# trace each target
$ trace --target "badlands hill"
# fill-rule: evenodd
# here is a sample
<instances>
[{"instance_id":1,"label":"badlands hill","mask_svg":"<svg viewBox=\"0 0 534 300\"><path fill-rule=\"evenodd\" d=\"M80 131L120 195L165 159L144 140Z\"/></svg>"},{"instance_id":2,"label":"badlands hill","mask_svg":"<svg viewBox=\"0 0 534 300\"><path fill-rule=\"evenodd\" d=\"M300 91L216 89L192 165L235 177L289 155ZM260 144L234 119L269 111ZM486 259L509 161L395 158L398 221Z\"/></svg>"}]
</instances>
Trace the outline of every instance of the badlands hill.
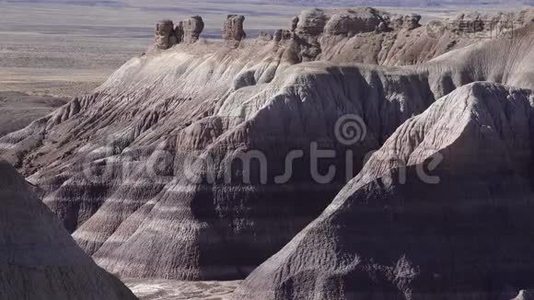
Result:
<instances>
[{"instance_id":1,"label":"badlands hill","mask_svg":"<svg viewBox=\"0 0 534 300\"><path fill-rule=\"evenodd\" d=\"M319 218L312 222L279 252L255 270L242 285L235 298L244 299L365 299L378 297L387 299L511 299L522 289L533 287L534 261L531 254L534 248L531 217L534 212L532 175L534 123L534 95L531 91L506 87L497 84L476 82L460 88L435 102L424 112L402 124L377 152L373 154L361 172L343 188Z\"/></svg>"},{"instance_id":2,"label":"badlands hill","mask_svg":"<svg viewBox=\"0 0 534 300\"><path fill-rule=\"evenodd\" d=\"M456 99L475 90L491 90L497 87L472 82L485 81L527 89L534 89L534 28L531 11L497 16L496 22L504 27L509 19L520 25L512 31L505 27L497 37L491 28L479 27L481 17L461 16L462 22L476 27L467 35L457 27L458 21L445 21L442 32L420 25L417 15L399 16L368 8L345 10L310 10L293 19L288 28L255 38L245 37L242 16L229 16L224 26L224 41L211 42L201 39L203 23L199 16L178 22L162 21L157 25L155 43L145 55L131 59L90 96L76 98L50 115L0 139L0 153L41 188L44 201L59 217L81 247L107 270L125 277L188 279L227 279L242 278L280 249L324 210L352 176L359 173L369 152L378 149L398 133L398 127L452 97ZM273 270L263 267L253 273L240 293L259 297L298 298L305 283L324 284L314 277L279 276L277 267L299 271L277 253ZM347 115L357 115L365 124L365 133L357 143L346 143L334 134L338 120ZM333 150L333 158L317 164L311 161L318 149ZM300 149L300 153L293 161L291 176L286 176L288 154ZM342 293L342 288L320 288L313 294ZM435 139L447 141L457 137L435 131ZM285 278L295 282L299 287L280 287ZM306 244L302 251L322 253L316 247ZM336 234L320 239L335 246ZM493 38L481 40L472 33L492 34ZM331 178L324 178L331 166L338 170ZM278 276L260 284L262 274ZM508 94L501 92L496 97L505 101ZM472 117L468 110L458 116ZM354 163L347 165L347 152ZM460 123L459 133L468 125ZM527 130L523 123L517 130ZM482 195L483 187L473 197ZM315 262L311 253L309 263Z\"/></svg>"},{"instance_id":3,"label":"badlands hill","mask_svg":"<svg viewBox=\"0 0 534 300\"><path fill-rule=\"evenodd\" d=\"M0 161L0 266L0 295L4 299L136 299L132 293L117 279L100 268L79 248L58 220L35 195L22 176L18 175L14 168L4 161Z\"/></svg>"}]
</instances>

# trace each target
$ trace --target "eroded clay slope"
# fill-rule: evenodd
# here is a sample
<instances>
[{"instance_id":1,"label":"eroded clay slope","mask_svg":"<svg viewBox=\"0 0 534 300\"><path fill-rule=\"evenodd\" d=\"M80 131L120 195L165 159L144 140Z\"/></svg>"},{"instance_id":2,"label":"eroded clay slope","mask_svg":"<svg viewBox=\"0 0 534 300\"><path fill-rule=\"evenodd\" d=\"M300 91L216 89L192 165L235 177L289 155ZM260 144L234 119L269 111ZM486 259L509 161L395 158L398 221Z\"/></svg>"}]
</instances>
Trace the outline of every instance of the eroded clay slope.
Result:
<instances>
[{"instance_id":1,"label":"eroded clay slope","mask_svg":"<svg viewBox=\"0 0 534 300\"><path fill-rule=\"evenodd\" d=\"M281 250L255 270L236 292L236 299L510 299L522 289L532 288L534 260L531 255L534 245L530 236L534 225L532 221L532 174L534 119L533 92L489 83L474 83L460 88L435 102L423 113L406 121L368 161L361 172L343 188L324 212Z\"/></svg>"},{"instance_id":2,"label":"eroded clay slope","mask_svg":"<svg viewBox=\"0 0 534 300\"><path fill-rule=\"evenodd\" d=\"M4 161L0 161L0 294L3 299L112 299L137 299L120 281L100 268L79 248L59 221L35 195L22 176L17 173L14 168Z\"/></svg>"},{"instance_id":3,"label":"eroded clay slope","mask_svg":"<svg viewBox=\"0 0 534 300\"><path fill-rule=\"evenodd\" d=\"M347 170L354 174L361 170L363 159L370 150L378 148L407 119L424 111L438 98L465 84L478 80L489 80L531 89L533 26L517 30L517 38L487 41L482 45L455 50L447 57L412 67L383 67L372 65L341 64L325 61L294 63L287 57L289 47L276 41L260 41L235 47L217 43L182 43L164 51L156 51L131 60L118 70L93 95L77 98L50 115L21 130L0 139L1 155L16 164L33 182L43 189L44 202L57 214L82 248L106 268L123 276L186 279L225 279L242 277L278 250L327 206L347 180ZM357 115L365 122L367 134L360 143L345 145L334 135L335 124L344 115ZM322 182L312 175L311 151L313 142L322 149L334 150L336 157L328 162L339 170L332 179ZM292 176L281 182L275 180L285 173L287 155L293 150L302 150L302 158L294 163ZM348 167L344 157L350 149L354 164ZM328 171L328 165L319 165L321 175ZM243 166L252 158L246 155L256 155L249 168ZM510 62L521 68L508 68Z\"/></svg>"},{"instance_id":4,"label":"eroded clay slope","mask_svg":"<svg viewBox=\"0 0 534 300\"><path fill-rule=\"evenodd\" d=\"M453 18L442 20L434 20L426 24L421 24L421 16L416 14L400 15L368 7L366 8L338 9L315 9L302 11L300 15L293 18L289 28L276 31L273 35L263 34L261 40L272 40L288 49L285 55L289 62L296 63L317 60L326 60L338 63L362 63L395 66L423 63L440 55L455 49L459 49L482 40L501 38L513 39L511 31L530 24L534 21L534 10L528 9L518 12L483 14L475 12L461 14Z\"/></svg>"}]
</instances>

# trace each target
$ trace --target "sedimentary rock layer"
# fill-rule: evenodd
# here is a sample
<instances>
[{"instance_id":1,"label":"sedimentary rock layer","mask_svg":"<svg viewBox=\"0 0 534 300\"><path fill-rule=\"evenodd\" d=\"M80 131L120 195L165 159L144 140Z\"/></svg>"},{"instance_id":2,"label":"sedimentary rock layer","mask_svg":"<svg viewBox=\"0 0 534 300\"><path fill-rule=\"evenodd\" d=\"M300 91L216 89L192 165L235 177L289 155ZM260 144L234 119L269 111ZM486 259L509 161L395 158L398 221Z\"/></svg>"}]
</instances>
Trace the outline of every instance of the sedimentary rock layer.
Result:
<instances>
[{"instance_id":1,"label":"sedimentary rock layer","mask_svg":"<svg viewBox=\"0 0 534 300\"><path fill-rule=\"evenodd\" d=\"M343 188L319 218L312 222L279 252L256 269L236 292L236 299L505 299L512 299L520 290L534 287L534 261L532 254L534 243L530 237L534 225L531 216L534 212L532 204L533 188L532 177L534 119L534 96L530 90L521 90L488 83L474 83L458 89L433 104L423 113L406 121L368 161L361 172Z\"/></svg>"},{"instance_id":2,"label":"sedimentary rock layer","mask_svg":"<svg viewBox=\"0 0 534 300\"><path fill-rule=\"evenodd\" d=\"M237 48L221 47L220 43L180 44L170 49L132 59L116 72L92 95L75 99L52 114L19 131L0 139L1 154L19 167L32 181L43 189L44 202L58 215L79 244L104 267L123 276L183 279L226 279L243 277L278 250L320 213L352 175L360 171L369 151L379 148L402 123L425 110L437 99L468 83L484 80L533 89L532 56L533 26L516 30L514 39L494 39L453 51L420 65L402 68L355 64L359 59L342 51L337 56L334 43L319 43L321 54L308 63L302 61L294 43L320 31L318 24L331 22L330 12L302 13L295 26L272 41L252 41ZM355 31L358 41L377 32L364 32L377 20L387 20L373 10L346 11L349 26L331 26L336 32L345 28ZM347 144L336 135L336 123L345 115L355 115L363 121L366 133L355 143ZM332 150L335 157L315 165L311 158L318 149ZM291 176L286 177L288 154L299 149L299 158L293 161ZM331 165L337 170L333 177L315 176L311 169L317 168L319 175L327 175ZM402 23L413 29L413 19L402 17ZM329 38L322 30L317 41ZM347 164L347 152L354 164Z\"/></svg>"}]
</instances>

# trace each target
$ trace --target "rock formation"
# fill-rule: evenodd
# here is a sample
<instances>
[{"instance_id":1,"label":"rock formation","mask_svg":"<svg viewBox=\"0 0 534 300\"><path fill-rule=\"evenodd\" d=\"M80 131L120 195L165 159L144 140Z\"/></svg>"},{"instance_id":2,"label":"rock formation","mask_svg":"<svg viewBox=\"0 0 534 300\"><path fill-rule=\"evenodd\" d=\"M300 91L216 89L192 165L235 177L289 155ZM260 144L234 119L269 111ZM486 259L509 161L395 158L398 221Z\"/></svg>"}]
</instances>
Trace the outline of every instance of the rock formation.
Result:
<instances>
[{"instance_id":1,"label":"rock formation","mask_svg":"<svg viewBox=\"0 0 534 300\"><path fill-rule=\"evenodd\" d=\"M534 287L534 259L531 254L534 249L534 242L530 237L534 224L531 217L534 211L531 201L534 189L531 177L534 156L533 139L534 95L531 91L511 88L489 83L473 83L458 89L434 103L421 114L408 120L396 130L378 151L373 154L360 173L344 187L322 214L280 251L255 270L237 291L235 299L512 299L520 290Z\"/></svg>"},{"instance_id":2,"label":"rock formation","mask_svg":"<svg viewBox=\"0 0 534 300\"><path fill-rule=\"evenodd\" d=\"M183 37L182 42L190 44L196 42L199 38L204 28L204 23L202 17L198 16L194 16L190 18L185 20L181 23L183 31Z\"/></svg>"},{"instance_id":3,"label":"rock formation","mask_svg":"<svg viewBox=\"0 0 534 300\"><path fill-rule=\"evenodd\" d=\"M174 30L177 38L177 43L182 43L184 39L184 34L183 21L180 21L176 26Z\"/></svg>"},{"instance_id":4,"label":"rock formation","mask_svg":"<svg viewBox=\"0 0 534 300\"><path fill-rule=\"evenodd\" d=\"M132 59L112 75L93 95L77 98L48 116L0 139L0 154L15 164L32 182L43 189L44 201L60 218L82 248L107 270L126 276L183 279L222 279L241 278L278 250L321 213L350 177L360 171L369 151L377 149L407 120L422 113L438 99L473 81L487 81L533 89L533 26L517 30L515 39L497 39L480 42L466 41L471 46L454 50L443 45L453 35L436 38L424 37L425 28L395 28L387 14L368 9L303 12L293 32L288 28L275 35L274 41L256 41L235 49L221 47L222 42L190 45L178 44L171 50ZM336 122L344 115L356 115L365 121L367 134L357 143L346 145L335 135ZM334 158L316 165L310 161L317 148L334 151ZM294 150L301 150L302 157L295 160L291 176L285 176L287 155ZM417 66L395 67L354 64L360 61L388 65L399 65L427 60ZM330 165L339 171L325 181ZM184 40L192 26L183 23ZM351 155L354 165L346 164L346 155ZM323 32L327 24L333 34ZM332 18L341 13L348 18ZM319 174L311 173L316 166Z\"/></svg>"},{"instance_id":5,"label":"rock formation","mask_svg":"<svg viewBox=\"0 0 534 300\"><path fill-rule=\"evenodd\" d=\"M245 17L241 15L228 15L226 20L224 24L222 36L225 41L233 43L239 43L242 39L246 37L246 34L243 28L243 24L245 20Z\"/></svg>"},{"instance_id":6,"label":"rock formation","mask_svg":"<svg viewBox=\"0 0 534 300\"><path fill-rule=\"evenodd\" d=\"M158 22L156 26L155 33L155 44L158 49L165 50L173 46L179 42L179 41L175 33L173 21L169 20L163 20Z\"/></svg>"},{"instance_id":7,"label":"rock formation","mask_svg":"<svg viewBox=\"0 0 534 300\"><path fill-rule=\"evenodd\" d=\"M289 40L291 39L293 35L291 31L287 30L279 29L274 32L274 41L279 42L285 40Z\"/></svg>"},{"instance_id":8,"label":"rock formation","mask_svg":"<svg viewBox=\"0 0 534 300\"><path fill-rule=\"evenodd\" d=\"M8 164L4 161L0 161L0 289L0 295L4 299L136 299L134 295L117 279L98 267L76 244L59 221L33 193L30 187L22 177Z\"/></svg>"},{"instance_id":9,"label":"rock formation","mask_svg":"<svg viewBox=\"0 0 534 300\"><path fill-rule=\"evenodd\" d=\"M261 31L259 34L258 39L264 41L272 41L273 39L273 35L267 32Z\"/></svg>"},{"instance_id":10,"label":"rock formation","mask_svg":"<svg viewBox=\"0 0 534 300\"><path fill-rule=\"evenodd\" d=\"M166 50L174 46L174 45L182 43L189 44L195 43L198 39L204 28L204 22L200 16L194 16L190 18L179 22L175 28L172 20L164 20L160 21L156 24L154 48L162 50ZM242 22L241 24L241 30L242 28Z\"/></svg>"},{"instance_id":11,"label":"rock formation","mask_svg":"<svg viewBox=\"0 0 534 300\"><path fill-rule=\"evenodd\" d=\"M298 61L306 61L318 59L321 53L328 52L328 48L340 43L339 37L345 38L347 43L354 37L359 34L382 32L386 32L392 28L399 30L404 29L410 30L417 27L419 19L415 17L399 16L394 19L387 13L370 8L356 8L358 9L340 10L325 10L317 9L304 11L297 17L292 20L290 32L294 32L296 44L295 48Z\"/></svg>"},{"instance_id":12,"label":"rock formation","mask_svg":"<svg viewBox=\"0 0 534 300\"><path fill-rule=\"evenodd\" d=\"M410 15L402 16L398 16L394 17L392 21L392 25L394 28L401 29L412 30L417 28L421 26L419 23L421 19L421 16L416 14L412 14Z\"/></svg>"},{"instance_id":13,"label":"rock formation","mask_svg":"<svg viewBox=\"0 0 534 300\"><path fill-rule=\"evenodd\" d=\"M350 11L337 13L332 15L326 24L324 24L324 28L320 31L330 35L341 35L352 36L358 33L371 32L377 30L380 24L385 22L384 16L382 16L375 10L371 9L367 10Z\"/></svg>"},{"instance_id":14,"label":"rock formation","mask_svg":"<svg viewBox=\"0 0 534 300\"><path fill-rule=\"evenodd\" d=\"M290 62L295 63L313 60L332 60L391 65L404 65L424 62L433 57L451 50L456 47L460 48L475 41L473 37L453 35L451 25L449 31L451 35L435 34L419 24L421 16L413 14L404 16L396 15L370 8L356 8L352 9L321 10L323 9L305 10L297 17L293 17L289 30L277 30L274 35L277 42L287 40L287 46L292 52Z\"/></svg>"}]
</instances>

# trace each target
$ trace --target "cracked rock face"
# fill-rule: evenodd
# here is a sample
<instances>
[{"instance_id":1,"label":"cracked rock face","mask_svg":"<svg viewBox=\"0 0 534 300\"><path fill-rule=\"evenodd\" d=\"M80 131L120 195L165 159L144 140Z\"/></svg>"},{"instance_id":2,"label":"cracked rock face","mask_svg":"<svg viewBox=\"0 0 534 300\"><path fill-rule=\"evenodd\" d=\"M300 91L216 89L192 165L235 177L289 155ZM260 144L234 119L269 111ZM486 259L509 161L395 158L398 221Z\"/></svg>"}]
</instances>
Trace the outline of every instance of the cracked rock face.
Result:
<instances>
[{"instance_id":1,"label":"cracked rock face","mask_svg":"<svg viewBox=\"0 0 534 300\"><path fill-rule=\"evenodd\" d=\"M245 17L241 15L228 15L224 24L222 36L224 40L229 41L236 41L238 42L247 36L243 28L243 24L245 20Z\"/></svg>"},{"instance_id":2,"label":"cracked rock face","mask_svg":"<svg viewBox=\"0 0 534 300\"><path fill-rule=\"evenodd\" d=\"M294 42L292 46L294 50L294 61L310 61L321 57L324 52L328 52L328 47L343 49L366 47L373 48L389 47L390 38L397 39L396 33L402 30L411 31L419 27L420 16L416 15L399 16L371 8L356 8L354 9L338 9L328 10L316 9L303 11L298 17L293 18L290 31L294 33ZM366 53L374 53L374 49L368 49ZM361 42L358 38L351 40L351 38L361 36ZM355 42L359 45L347 45ZM385 33L380 36L376 33ZM368 58L374 55L367 55Z\"/></svg>"},{"instance_id":3,"label":"cracked rock face","mask_svg":"<svg viewBox=\"0 0 534 300\"><path fill-rule=\"evenodd\" d=\"M59 221L38 198L33 192L22 176L17 173L14 168L0 159L0 294L3 299L106 299L114 300L131 299L137 299L120 281L100 268L79 248Z\"/></svg>"},{"instance_id":4,"label":"cracked rock face","mask_svg":"<svg viewBox=\"0 0 534 300\"><path fill-rule=\"evenodd\" d=\"M298 22L295 31L298 34L304 36L316 36L322 33L326 24L327 20L327 16L323 10L319 9L314 9L312 10L306 10L301 13L298 18Z\"/></svg>"},{"instance_id":5,"label":"cracked rock face","mask_svg":"<svg viewBox=\"0 0 534 300\"><path fill-rule=\"evenodd\" d=\"M176 26L174 30L177 38L177 43L179 43L183 42L184 38L184 32L183 21L180 21Z\"/></svg>"},{"instance_id":6,"label":"cracked rock face","mask_svg":"<svg viewBox=\"0 0 534 300\"><path fill-rule=\"evenodd\" d=\"M391 20L391 24L393 28L400 29L412 30L417 28L421 26L420 22L421 18L421 16L416 14L412 14L410 15L400 16L396 16Z\"/></svg>"}]
</instances>

